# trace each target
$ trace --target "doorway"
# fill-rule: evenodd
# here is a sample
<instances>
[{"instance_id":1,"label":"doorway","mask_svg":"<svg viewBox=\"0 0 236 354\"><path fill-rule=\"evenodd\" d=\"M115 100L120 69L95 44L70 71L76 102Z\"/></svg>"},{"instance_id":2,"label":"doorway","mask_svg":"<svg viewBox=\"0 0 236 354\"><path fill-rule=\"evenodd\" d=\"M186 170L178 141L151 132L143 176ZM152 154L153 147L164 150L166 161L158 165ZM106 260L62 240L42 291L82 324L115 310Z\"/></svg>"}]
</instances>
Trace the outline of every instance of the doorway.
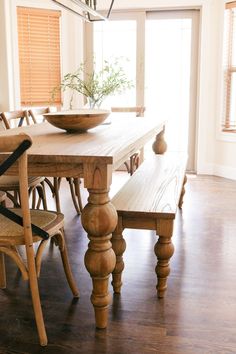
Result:
<instances>
[{"instance_id":1,"label":"doorway","mask_svg":"<svg viewBox=\"0 0 236 354\"><path fill-rule=\"evenodd\" d=\"M187 170L193 172L195 171L195 160L197 101L198 44L199 32L199 10L181 10L176 11L169 10L147 12L143 11L120 13L113 13L110 21L94 24L92 30L86 32L91 34L86 39L86 49L85 58L95 57L98 62L113 56L124 55L128 58L129 62L127 69L128 76L134 77L134 89L119 97L111 97L108 104L124 106L130 105L145 106L146 110L145 116L166 118L167 122L166 135L169 150L186 150L189 156Z\"/></svg>"},{"instance_id":2,"label":"doorway","mask_svg":"<svg viewBox=\"0 0 236 354\"><path fill-rule=\"evenodd\" d=\"M170 11L148 12L146 18L146 35L145 58L145 105L150 114L167 119L167 122L165 135L168 146L168 150L179 150L188 152L188 171L195 171L196 119L197 75L198 37L198 25L199 11L193 10L187 10L185 11Z\"/></svg>"}]
</instances>

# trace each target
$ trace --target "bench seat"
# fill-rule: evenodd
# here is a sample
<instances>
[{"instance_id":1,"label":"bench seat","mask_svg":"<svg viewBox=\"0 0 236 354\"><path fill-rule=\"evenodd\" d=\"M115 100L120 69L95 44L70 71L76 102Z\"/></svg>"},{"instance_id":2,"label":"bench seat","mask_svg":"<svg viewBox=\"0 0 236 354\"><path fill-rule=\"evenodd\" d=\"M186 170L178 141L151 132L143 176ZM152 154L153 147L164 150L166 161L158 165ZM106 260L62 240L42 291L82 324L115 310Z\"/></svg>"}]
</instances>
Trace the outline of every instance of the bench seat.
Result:
<instances>
[{"instance_id":1,"label":"bench seat","mask_svg":"<svg viewBox=\"0 0 236 354\"><path fill-rule=\"evenodd\" d=\"M185 173L186 169L187 157L186 153L180 152L175 152L162 155L153 155L153 157L144 161L143 163L116 195L113 197L112 202L116 209L118 214L118 221L117 226L112 236L112 243L114 251L116 255L116 266L113 272L113 279L112 283L114 291L119 293L122 285L121 278L122 272L124 267L123 256L126 246L126 244L122 234L124 229L128 228L133 229L140 229L155 230L159 237L155 247L155 253L157 257L157 264L156 268L157 280L157 289L158 297L163 297L167 286L167 278L170 272L169 261L174 251L174 247L171 241L173 230L173 225L178 206L182 206L184 191L184 185L186 181Z\"/></svg>"}]
</instances>

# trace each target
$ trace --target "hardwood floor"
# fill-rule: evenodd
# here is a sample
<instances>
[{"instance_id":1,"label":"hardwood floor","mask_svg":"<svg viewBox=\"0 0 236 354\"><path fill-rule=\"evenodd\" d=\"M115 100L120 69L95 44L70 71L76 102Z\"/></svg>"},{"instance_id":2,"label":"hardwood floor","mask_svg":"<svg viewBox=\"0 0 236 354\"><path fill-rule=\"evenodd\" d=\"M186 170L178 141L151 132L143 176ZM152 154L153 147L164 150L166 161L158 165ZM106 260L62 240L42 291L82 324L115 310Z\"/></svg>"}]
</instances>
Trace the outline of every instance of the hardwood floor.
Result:
<instances>
[{"instance_id":1,"label":"hardwood floor","mask_svg":"<svg viewBox=\"0 0 236 354\"><path fill-rule=\"evenodd\" d=\"M169 354L219 354L236 353L236 182L216 177L202 176L189 176L187 184L183 209L177 216L173 240L175 247L175 252L171 262L171 273L168 280L168 287L165 300L158 300L156 296L156 279L154 270L156 263L153 247L157 238L151 231L126 230L127 250L125 254L126 267L124 272L122 294L113 296L113 301L109 313L109 325L107 330L96 330L94 324L94 313L90 301L91 281L83 263L83 256L87 246L87 239L80 224L80 218L75 215L67 184L63 182L62 209L66 216L65 228L69 254L73 270L80 289L80 299L74 302L63 273L62 266L58 265L60 258L56 248L50 245L45 253L40 280L40 291L49 343L45 349L39 346L29 291L27 286L10 260L7 262L8 278L8 289L0 291L0 354L26 353L41 354L75 354L79 353L138 354L154 353ZM120 173L116 183L126 178L124 173Z\"/></svg>"}]
</instances>

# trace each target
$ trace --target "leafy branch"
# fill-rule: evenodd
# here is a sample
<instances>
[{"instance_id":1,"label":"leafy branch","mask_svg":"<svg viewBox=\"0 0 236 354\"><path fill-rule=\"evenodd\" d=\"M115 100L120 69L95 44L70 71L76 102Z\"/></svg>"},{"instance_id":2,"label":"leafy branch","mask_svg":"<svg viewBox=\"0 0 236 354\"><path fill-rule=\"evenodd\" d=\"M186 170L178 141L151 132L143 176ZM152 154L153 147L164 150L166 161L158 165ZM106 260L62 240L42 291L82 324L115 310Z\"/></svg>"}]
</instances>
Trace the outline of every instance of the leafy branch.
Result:
<instances>
[{"instance_id":1,"label":"leafy branch","mask_svg":"<svg viewBox=\"0 0 236 354\"><path fill-rule=\"evenodd\" d=\"M132 81L128 80L125 73L123 67L119 63L119 59L117 58L112 62L104 61L102 69L98 71L94 71L91 73L86 73L84 63L80 64L79 68L75 72L66 74L63 78L59 87L56 87L53 91L52 96L54 96L56 91L60 89L64 92L69 89L72 92L70 100L70 110L72 107L73 96L75 92L83 95L88 98L91 108L94 108L94 106L100 107L101 104L106 97L112 95L122 92L133 87Z\"/></svg>"}]
</instances>

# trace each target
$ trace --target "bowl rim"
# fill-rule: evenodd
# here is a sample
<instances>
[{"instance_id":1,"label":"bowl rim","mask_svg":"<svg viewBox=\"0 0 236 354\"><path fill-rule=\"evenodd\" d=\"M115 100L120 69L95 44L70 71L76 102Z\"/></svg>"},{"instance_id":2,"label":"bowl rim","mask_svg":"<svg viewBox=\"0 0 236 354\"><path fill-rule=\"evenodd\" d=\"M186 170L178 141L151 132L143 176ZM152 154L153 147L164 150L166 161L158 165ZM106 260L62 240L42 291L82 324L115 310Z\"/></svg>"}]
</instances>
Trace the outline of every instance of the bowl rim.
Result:
<instances>
[{"instance_id":1,"label":"bowl rim","mask_svg":"<svg viewBox=\"0 0 236 354\"><path fill-rule=\"evenodd\" d=\"M46 113L42 115L46 117L55 116L71 116L82 115L80 116L87 115L92 115L90 116L99 115L110 114L111 112L110 110L100 109L89 109L84 108L84 109L69 110L54 112Z\"/></svg>"}]
</instances>

